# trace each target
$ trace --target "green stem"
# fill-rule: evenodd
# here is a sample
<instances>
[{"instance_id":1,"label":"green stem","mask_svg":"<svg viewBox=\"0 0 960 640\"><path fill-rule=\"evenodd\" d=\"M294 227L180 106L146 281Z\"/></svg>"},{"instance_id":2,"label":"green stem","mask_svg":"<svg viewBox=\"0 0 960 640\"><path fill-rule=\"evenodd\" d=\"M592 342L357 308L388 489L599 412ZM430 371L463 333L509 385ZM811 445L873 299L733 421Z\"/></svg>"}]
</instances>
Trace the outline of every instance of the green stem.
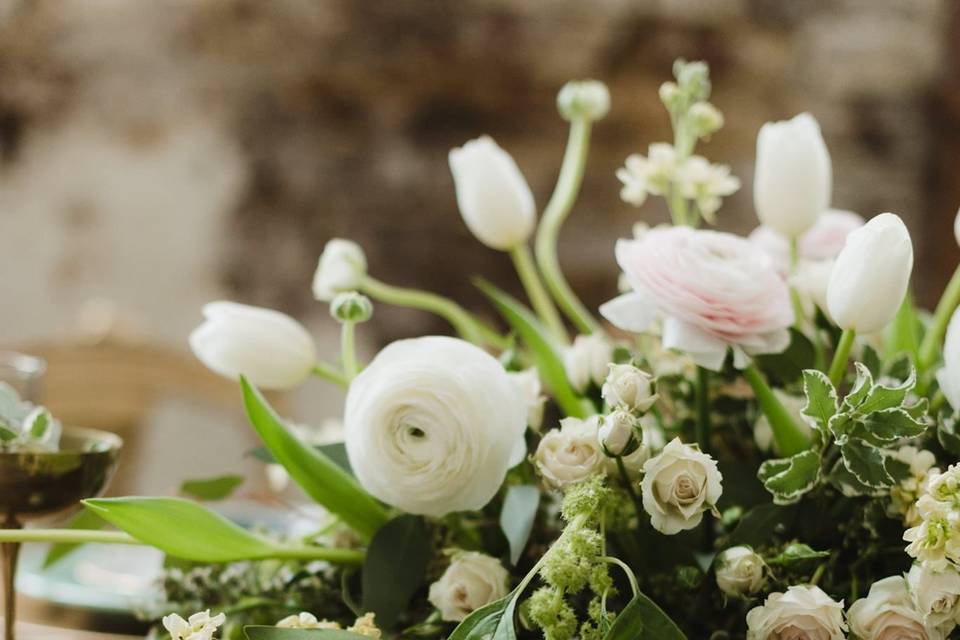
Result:
<instances>
[{"instance_id":1,"label":"green stem","mask_svg":"<svg viewBox=\"0 0 960 640\"><path fill-rule=\"evenodd\" d=\"M355 345L355 328L356 324L354 322L344 321L341 327L341 356L345 377L348 383L356 377L358 370Z\"/></svg>"},{"instance_id":2,"label":"green stem","mask_svg":"<svg viewBox=\"0 0 960 640\"><path fill-rule=\"evenodd\" d=\"M317 362L312 371L313 375L334 383L345 388L349 384L346 377L340 372L335 369L334 366L324 362Z\"/></svg>"},{"instance_id":3,"label":"green stem","mask_svg":"<svg viewBox=\"0 0 960 640\"><path fill-rule=\"evenodd\" d=\"M942 390L938 390L933 397L930 403L929 412L930 410L931 415L936 415L938 411L942 408L946 401L946 397Z\"/></svg>"},{"instance_id":4,"label":"green stem","mask_svg":"<svg viewBox=\"0 0 960 640\"><path fill-rule=\"evenodd\" d=\"M610 556L603 556L601 559L606 562L620 567L625 573L629 581L633 597L637 597L640 592L636 576L631 568L625 563L616 557Z\"/></svg>"},{"instance_id":5,"label":"green stem","mask_svg":"<svg viewBox=\"0 0 960 640\"><path fill-rule=\"evenodd\" d=\"M389 285L367 275L361 280L360 290L375 299L385 303L425 310L440 316L449 322L462 338L479 345L487 344L500 348L506 348L507 342L505 338L484 325L458 304L442 296L429 292Z\"/></svg>"},{"instance_id":6,"label":"green stem","mask_svg":"<svg viewBox=\"0 0 960 640\"><path fill-rule=\"evenodd\" d=\"M530 249L525 243L511 250L510 254L519 277L537 314L560 344L565 345L569 343L569 337L558 312L549 294L544 287L536 268Z\"/></svg>"},{"instance_id":7,"label":"green stem","mask_svg":"<svg viewBox=\"0 0 960 640\"><path fill-rule=\"evenodd\" d=\"M936 362L947 327L954 311L960 303L960 266L958 266L950 280L939 301L930 324L920 346L918 367L921 372L928 370Z\"/></svg>"},{"instance_id":8,"label":"green stem","mask_svg":"<svg viewBox=\"0 0 960 640\"><path fill-rule=\"evenodd\" d=\"M769 421L778 449L783 456L787 457L808 449L811 443L807 436L796 423L794 418L774 394L756 366L754 362L742 371L745 378L752 388L759 406Z\"/></svg>"},{"instance_id":9,"label":"green stem","mask_svg":"<svg viewBox=\"0 0 960 640\"><path fill-rule=\"evenodd\" d=\"M621 478L634 506L638 518L642 522L644 511L641 500L634 488L628 472L623 461L622 456L617 456L615 458L618 471Z\"/></svg>"},{"instance_id":10,"label":"green stem","mask_svg":"<svg viewBox=\"0 0 960 640\"><path fill-rule=\"evenodd\" d=\"M709 385L709 370L698 366L697 371L696 401L697 413L697 421L695 427L697 441L702 452L708 453L710 449L711 417L710 408Z\"/></svg>"},{"instance_id":11,"label":"green stem","mask_svg":"<svg viewBox=\"0 0 960 640\"><path fill-rule=\"evenodd\" d=\"M600 331L600 326L569 286L560 267L557 251L557 243L561 227L569 213L578 194L582 182L590 138L591 122L583 118L572 119L568 141L556 186L543 214L535 239L535 249L536 259L547 288L561 309L566 314L581 333L589 334Z\"/></svg>"},{"instance_id":12,"label":"green stem","mask_svg":"<svg viewBox=\"0 0 960 640\"><path fill-rule=\"evenodd\" d=\"M839 386L847 367L848 358L855 339L856 333L854 329L844 329L837 346L828 374L831 381L835 387Z\"/></svg>"}]
</instances>

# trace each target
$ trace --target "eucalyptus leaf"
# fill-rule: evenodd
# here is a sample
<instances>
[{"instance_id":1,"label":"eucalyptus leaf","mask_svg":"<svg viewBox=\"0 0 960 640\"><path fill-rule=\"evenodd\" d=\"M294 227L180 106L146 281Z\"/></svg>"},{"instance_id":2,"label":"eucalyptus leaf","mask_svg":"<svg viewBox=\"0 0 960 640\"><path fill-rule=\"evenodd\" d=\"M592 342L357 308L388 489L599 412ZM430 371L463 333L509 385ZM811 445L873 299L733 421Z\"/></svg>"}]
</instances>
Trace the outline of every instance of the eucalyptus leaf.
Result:
<instances>
[{"instance_id":1,"label":"eucalyptus leaf","mask_svg":"<svg viewBox=\"0 0 960 640\"><path fill-rule=\"evenodd\" d=\"M181 483L180 493L198 499L208 501L216 501L226 499L245 481L245 476L231 474L203 479L188 480Z\"/></svg>"},{"instance_id":2,"label":"eucalyptus leaf","mask_svg":"<svg viewBox=\"0 0 960 640\"><path fill-rule=\"evenodd\" d=\"M884 456L881 450L868 443L858 439L850 439L841 445L841 452L844 465L857 480L864 485L873 489L879 489L891 486L895 482L884 465Z\"/></svg>"},{"instance_id":3,"label":"eucalyptus leaf","mask_svg":"<svg viewBox=\"0 0 960 640\"><path fill-rule=\"evenodd\" d=\"M801 411L802 414L812 419L814 425L825 435L828 431L828 426L831 419L838 412L838 398L836 390L828 376L817 370L809 369L803 371L803 384L806 402Z\"/></svg>"},{"instance_id":4,"label":"eucalyptus leaf","mask_svg":"<svg viewBox=\"0 0 960 640\"><path fill-rule=\"evenodd\" d=\"M376 613L377 625L384 629L392 628L407 608L412 597L424 582L427 566L432 554L431 540L422 517L405 514L391 520L378 530L369 545L361 576L362 584L362 609Z\"/></svg>"},{"instance_id":5,"label":"eucalyptus leaf","mask_svg":"<svg viewBox=\"0 0 960 640\"><path fill-rule=\"evenodd\" d=\"M604 637L604 640L686 640L686 636L666 613L643 593L638 593L618 615L610 629Z\"/></svg>"},{"instance_id":6,"label":"eucalyptus leaf","mask_svg":"<svg viewBox=\"0 0 960 640\"><path fill-rule=\"evenodd\" d=\"M273 626L246 626L243 631L248 640L363 640L368 637L360 634L344 630L332 629L298 629L280 628Z\"/></svg>"},{"instance_id":7,"label":"eucalyptus leaf","mask_svg":"<svg viewBox=\"0 0 960 640\"><path fill-rule=\"evenodd\" d=\"M245 407L250 421L273 456L310 497L339 517L365 541L370 539L377 530L387 522L387 511L383 506L361 488L354 478L325 455L297 438L274 412L260 393L244 376L240 378Z\"/></svg>"},{"instance_id":8,"label":"eucalyptus leaf","mask_svg":"<svg viewBox=\"0 0 960 640\"><path fill-rule=\"evenodd\" d=\"M516 565L526 545L533 528L540 500L540 489L534 485L511 485L507 489L500 515L499 524L509 544L511 564Z\"/></svg>"}]
</instances>

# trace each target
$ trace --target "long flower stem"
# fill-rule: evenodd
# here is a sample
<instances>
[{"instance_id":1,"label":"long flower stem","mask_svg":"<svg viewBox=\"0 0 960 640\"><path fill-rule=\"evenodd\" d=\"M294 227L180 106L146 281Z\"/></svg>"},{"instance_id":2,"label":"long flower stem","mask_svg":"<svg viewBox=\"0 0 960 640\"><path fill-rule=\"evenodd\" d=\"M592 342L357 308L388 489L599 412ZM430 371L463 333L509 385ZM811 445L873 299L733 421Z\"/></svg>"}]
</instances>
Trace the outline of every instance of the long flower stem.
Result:
<instances>
[{"instance_id":1,"label":"long flower stem","mask_svg":"<svg viewBox=\"0 0 960 640\"><path fill-rule=\"evenodd\" d=\"M644 512L641 499L637 494L634 488L628 472L623 461L622 456L615 457L617 468L622 481L630 497L638 517L642 523Z\"/></svg>"},{"instance_id":2,"label":"long flower stem","mask_svg":"<svg viewBox=\"0 0 960 640\"><path fill-rule=\"evenodd\" d=\"M355 331L356 323L347 321L343 321L341 327L341 356L345 377L348 382L353 380L356 376L358 372L355 344Z\"/></svg>"},{"instance_id":3,"label":"long flower stem","mask_svg":"<svg viewBox=\"0 0 960 640\"><path fill-rule=\"evenodd\" d=\"M945 289L937 306L932 320L919 348L919 358L918 367L921 372L928 370L936 361L946 330L947 326L954 311L960 303L960 266L958 266Z\"/></svg>"},{"instance_id":4,"label":"long flower stem","mask_svg":"<svg viewBox=\"0 0 960 640\"><path fill-rule=\"evenodd\" d=\"M546 290L537 271L530 249L525 243L514 248L510 253L519 277L537 314L559 343L566 345L569 341L569 337L558 312L549 294Z\"/></svg>"},{"instance_id":5,"label":"long flower stem","mask_svg":"<svg viewBox=\"0 0 960 640\"><path fill-rule=\"evenodd\" d=\"M560 230L573 205L581 186L589 144L591 124L587 118L577 118L572 121L567 145L556 186L543 214L535 239L535 250L536 260L544 279L547 288L561 309L570 319L580 332L588 334L600 331L600 326L569 286L560 267L557 251L557 246Z\"/></svg>"},{"instance_id":6,"label":"long flower stem","mask_svg":"<svg viewBox=\"0 0 960 640\"><path fill-rule=\"evenodd\" d=\"M345 376L340 372L336 370L334 366L324 362L317 362L312 371L313 375L329 381L343 387L348 386L348 382Z\"/></svg>"},{"instance_id":7,"label":"long flower stem","mask_svg":"<svg viewBox=\"0 0 960 640\"><path fill-rule=\"evenodd\" d=\"M479 345L486 344L502 348L508 344L505 338L483 324L458 304L442 296L429 292L390 285L366 275L360 283L360 290L375 299L390 304L415 308L431 312L446 319L464 339Z\"/></svg>"},{"instance_id":8,"label":"long flower stem","mask_svg":"<svg viewBox=\"0 0 960 640\"><path fill-rule=\"evenodd\" d=\"M639 593L639 587L636 576L631 568L621 560L612 556L603 556L601 559L606 562L620 567L625 573L629 581L633 597L636 597Z\"/></svg>"},{"instance_id":9,"label":"long flower stem","mask_svg":"<svg viewBox=\"0 0 960 640\"><path fill-rule=\"evenodd\" d=\"M745 378L752 388L760 408L769 421L778 449L783 456L790 456L808 449L811 443L808 437L797 424L794 418L775 395L753 362L742 372Z\"/></svg>"},{"instance_id":10,"label":"long flower stem","mask_svg":"<svg viewBox=\"0 0 960 640\"><path fill-rule=\"evenodd\" d=\"M847 363L851 349L853 345L856 334L855 330L851 329L845 329L841 335L828 374L831 381L835 387L839 385L847 368Z\"/></svg>"},{"instance_id":11,"label":"long flower stem","mask_svg":"<svg viewBox=\"0 0 960 640\"><path fill-rule=\"evenodd\" d=\"M704 453L708 453L710 449L711 421L709 387L709 371L702 367L697 367L696 401L697 413L697 419L695 427L696 433L696 438L700 448Z\"/></svg>"}]
</instances>

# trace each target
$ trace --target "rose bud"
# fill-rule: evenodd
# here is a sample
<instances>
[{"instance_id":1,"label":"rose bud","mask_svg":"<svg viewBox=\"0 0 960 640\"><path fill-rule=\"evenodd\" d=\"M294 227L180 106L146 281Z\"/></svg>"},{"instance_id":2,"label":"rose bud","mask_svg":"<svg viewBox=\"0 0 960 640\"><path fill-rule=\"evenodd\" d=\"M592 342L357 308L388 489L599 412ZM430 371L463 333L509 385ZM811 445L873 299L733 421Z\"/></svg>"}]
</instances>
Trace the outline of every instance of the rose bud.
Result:
<instances>
[{"instance_id":1,"label":"rose bud","mask_svg":"<svg viewBox=\"0 0 960 640\"><path fill-rule=\"evenodd\" d=\"M637 420L629 411L618 409L603 417L598 432L598 441L604 453L611 457L626 456L636 450L638 443L636 435L637 431Z\"/></svg>"},{"instance_id":2,"label":"rose bud","mask_svg":"<svg viewBox=\"0 0 960 640\"><path fill-rule=\"evenodd\" d=\"M766 583L764 560L748 546L735 546L727 549L718 555L715 564L716 582L722 592L731 597L743 598L757 593Z\"/></svg>"},{"instance_id":3,"label":"rose bud","mask_svg":"<svg viewBox=\"0 0 960 640\"><path fill-rule=\"evenodd\" d=\"M649 410L657 400L657 395L654 391L652 376L636 367L630 364L610 364L609 373L601 389L602 397L610 407L623 407L630 411L641 413Z\"/></svg>"}]
</instances>

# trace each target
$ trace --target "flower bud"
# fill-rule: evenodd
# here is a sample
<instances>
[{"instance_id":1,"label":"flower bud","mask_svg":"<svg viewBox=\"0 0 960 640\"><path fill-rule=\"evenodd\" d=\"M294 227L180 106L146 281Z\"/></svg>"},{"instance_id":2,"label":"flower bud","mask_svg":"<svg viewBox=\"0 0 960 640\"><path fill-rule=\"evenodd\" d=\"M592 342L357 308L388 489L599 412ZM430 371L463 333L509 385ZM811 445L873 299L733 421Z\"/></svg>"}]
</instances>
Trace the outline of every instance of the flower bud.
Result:
<instances>
[{"instance_id":1,"label":"flower bud","mask_svg":"<svg viewBox=\"0 0 960 640\"><path fill-rule=\"evenodd\" d=\"M659 89L659 97L666 108L671 111L677 107L682 96L676 83L669 81L662 83Z\"/></svg>"},{"instance_id":2,"label":"flower bud","mask_svg":"<svg viewBox=\"0 0 960 640\"><path fill-rule=\"evenodd\" d=\"M558 94L557 99L558 110L563 118L569 122L580 117L590 121L596 121L605 117L609 111L610 105L610 98L609 91L604 83L594 80L586 80L584 81L572 81L565 84Z\"/></svg>"},{"instance_id":3,"label":"flower bud","mask_svg":"<svg viewBox=\"0 0 960 640\"><path fill-rule=\"evenodd\" d=\"M343 323L360 323L368 321L371 317L373 312L373 306L369 298L364 295L354 291L355 292L347 292L338 294L331 303L330 308L331 316L336 320Z\"/></svg>"},{"instance_id":4,"label":"flower bud","mask_svg":"<svg viewBox=\"0 0 960 640\"><path fill-rule=\"evenodd\" d=\"M318 261L318 266L313 279L312 289L315 299L330 302L337 293L359 289L362 278L366 275L367 263L363 249L356 243L345 239L335 238L327 242Z\"/></svg>"},{"instance_id":5,"label":"flower bud","mask_svg":"<svg viewBox=\"0 0 960 640\"><path fill-rule=\"evenodd\" d=\"M255 385L264 389L288 389L297 385L309 376L316 362L315 346L311 336L301 324L289 316L273 310L223 301L206 304L203 309L204 323L192 332L189 339L190 345L197 358L212 370L224 376L235 379L244 374Z\"/></svg>"},{"instance_id":6,"label":"flower bud","mask_svg":"<svg viewBox=\"0 0 960 640\"><path fill-rule=\"evenodd\" d=\"M827 291L827 306L830 315L840 328L854 330L860 333L870 333L884 328L895 316L906 294L913 264L913 251L909 232L900 217L891 213L883 213L867 222L864 226L850 233L844 246L837 258L829 280Z\"/></svg>"},{"instance_id":7,"label":"flower bud","mask_svg":"<svg viewBox=\"0 0 960 640\"><path fill-rule=\"evenodd\" d=\"M603 417L598 431L598 441L603 451L610 457L625 456L630 454L638 445L636 434L637 420L630 412L619 409Z\"/></svg>"},{"instance_id":8,"label":"flower bud","mask_svg":"<svg viewBox=\"0 0 960 640\"><path fill-rule=\"evenodd\" d=\"M757 214L761 222L788 237L797 237L813 226L817 219L829 206L832 187L832 171L831 160L817 121L809 113L802 113L791 120L764 124L758 135L754 187L754 201Z\"/></svg>"},{"instance_id":9,"label":"flower bud","mask_svg":"<svg viewBox=\"0 0 960 640\"><path fill-rule=\"evenodd\" d=\"M657 396L654 390L653 379L649 374L630 364L610 364L608 374L601 391L603 399L612 407L623 407L629 411L640 412L645 412L656 402Z\"/></svg>"},{"instance_id":10,"label":"flower bud","mask_svg":"<svg viewBox=\"0 0 960 640\"><path fill-rule=\"evenodd\" d=\"M706 99L710 92L709 67L703 61L687 62L681 58L675 62L673 71L681 90L696 100Z\"/></svg>"},{"instance_id":11,"label":"flower bud","mask_svg":"<svg viewBox=\"0 0 960 640\"><path fill-rule=\"evenodd\" d=\"M607 375L609 365L613 357L613 349L611 344L599 334L577 336L572 345L567 349L564 359L565 368L568 379L575 390L582 392L587 389L591 382L597 385L602 385Z\"/></svg>"},{"instance_id":12,"label":"flower bud","mask_svg":"<svg viewBox=\"0 0 960 640\"><path fill-rule=\"evenodd\" d=\"M717 584L721 591L731 597L743 598L757 593L763 586L765 582L765 565L763 559L750 548L746 546L737 546L725 550L718 555L715 563Z\"/></svg>"},{"instance_id":13,"label":"flower bud","mask_svg":"<svg viewBox=\"0 0 960 640\"><path fill-rule=\"evenodd\" d=\"M455 184L458 207L466 225L476 238L489 247L497 250L508 251L526 242L534 229L536 216L534 199L531 190L513 158L488 136L483 136L449 152L449 163Z\"/></svg>"},{"instance_id":14,"label":"flower bud","mask_svg":"<svg viewBox=\"0 0 960 640\"><path fill-rule=\"evenodd\" d=\"M960 410L960 308L953 313L947 328L943 348L943 367L938 370L936 376L939 386L947 401L954 410Z\"/></svg>"},{"instance_id":15,"label":"flower bud","mask_svg":"<svg viewBox=\"0 0 960 640\"><path fill-rule=\"evenodd\" d=\"M724 119L722 114L715 106L708 102L701 101L694 104L690 107L689 114L691 121L696 132L699 137L707 137L719 130L724 125Z\"/></svg>"}]
</instances>

